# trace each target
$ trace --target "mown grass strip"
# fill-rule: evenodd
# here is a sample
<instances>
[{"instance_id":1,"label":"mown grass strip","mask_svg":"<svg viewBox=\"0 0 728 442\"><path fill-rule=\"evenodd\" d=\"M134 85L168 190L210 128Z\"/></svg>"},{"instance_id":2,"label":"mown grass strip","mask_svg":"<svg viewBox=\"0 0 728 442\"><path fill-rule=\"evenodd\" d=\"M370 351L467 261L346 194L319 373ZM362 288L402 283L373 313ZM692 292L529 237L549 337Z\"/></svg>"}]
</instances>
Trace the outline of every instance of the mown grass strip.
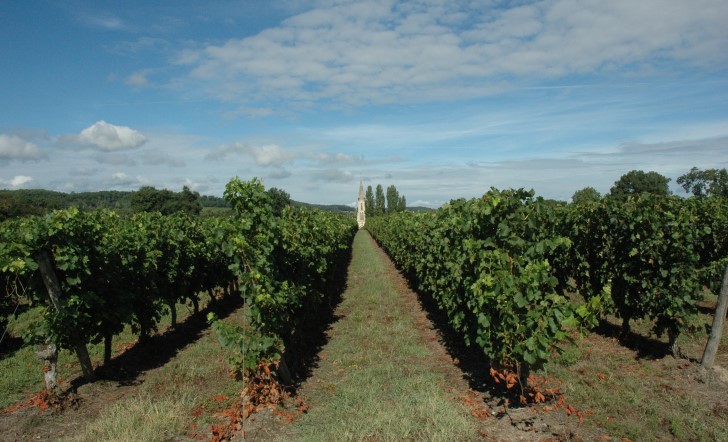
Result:
<instances>
[{"instance_id":1,"label":"mown grass strip","mask_svg":"<svg viewBox=\"0 0 728 442\"><path fill-rule=\"evenodd\" d=\"M197 399L186 391L176 397L155 398L145 394L122 400L111 406L95 421L91 423L79 434L69 439L71 441L115 441L144 442L165 441L178 434L183 433L190 420L189 415Z\"/></svg>"},{"instance_id":2,"label":"mown grass strip","mask_svg":"<svg viewBox=\"0 0 728 442\"><path fill-rule=\"evenodd\" d=\"M368 233L360 230L355 239L352 260L349 270L349 286L337 311L342 317L333 327L331 340L323 349L320 367L304 391L311 404L309 412L294 423L290 429L293 437L302 440L469 440L476 438L475 423L464 405L451 399L445 392L447 386L443 375L433 368L431 351L426 346L415 324L413 313L406 310L402 297L396 292L385 265Z\"/></svg>"},{"instance_id":3,"label":"mown grass strip","mask_svg":"<svg viewBox=\"0 0 728 442\"><path fill-rule=\"evenodd\" d=\"M72 437L65 440L76 441L122 440L127 441L156 441L177 440L193 428L199 429L200 434L205 435L214 419L212 415L231 405L239 393L240 383L229 376L229 366L226 353L221 347L214 332L208 332L195 342L186 346L171 360L163 366L149 371L136 392L124 397L102 410L96 418ZM223 320L238 325L243 324L243 307Z\"/></svg>"},{"instance_id":4,"label":"mown grass strip","mask_svg":"<svg viewBox=\"0 0 728 442\"><path fill-rule=\"evenodd\" d=\"M613 339L593 333L566 346L566 352L545 367L546 374L562 381L562 391L572 405L581 410L592 410L585 422L586 426L593 426L614 437L635 440L690 440L709 441L728 440L728 407L720 392L726 389L711 373L703 373L696 363L670 356L658 357L642 356ZM681 345L697 356L705 341L705 332L691 339L687 334L681 337ZM633 329L647 337L652 326L647 320L635 321ZM618 321L613 320L616 329Z\"/></svg>"},{"instance_id":5,"label":"mown grass strip","mask_svg":"<svg viewBox=\"0 0 728 442\"><path fill-rule=\"evenodd\" d=\"M16 351L0 359L0 410L8 407L32 394L44 389L43 374L43 368L44 362L39 360L35 355L36 345L26 345ZM9 330L11 336L21 337L42 322L43 308L35 307L21 314L16 318L11 318ZM76 355L72 352L64 349L59 352L58 369L60 379L66 381L79 377L81 372ZM130 326L126 326L122 332L114 337L112 356L116 356L136 344L138 338L132 331ZM94 366L100 366L103 362L103 343L96 343L87 345ZM191 315L190 306L179 302L176 307L178 314L178 321L181 323ZM170 322L170 315L168 311L160 320L158 327L161 333L168 329ZM205 308L209 301L208 295L202 295L201 302L201 308Z\"/></svg>"}]
</instances>

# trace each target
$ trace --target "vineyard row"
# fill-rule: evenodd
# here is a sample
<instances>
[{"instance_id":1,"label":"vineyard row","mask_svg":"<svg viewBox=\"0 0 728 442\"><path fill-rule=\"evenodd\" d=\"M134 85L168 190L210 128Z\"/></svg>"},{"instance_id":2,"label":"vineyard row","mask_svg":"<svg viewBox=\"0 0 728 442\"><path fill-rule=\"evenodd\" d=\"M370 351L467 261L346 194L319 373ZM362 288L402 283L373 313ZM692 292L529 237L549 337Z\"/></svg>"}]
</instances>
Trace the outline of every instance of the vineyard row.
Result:
<instances>
[{"instance_id":1,"label":"vineyard row","mask_svg":"<svg viewBox=\"0 0 728 442\"><path fill-rule=\"evenodd\" d=\"M706 285L717 295L723 270L728 262L728 205L723 198L688 199L646 195L620 200L609 198L589 204L557 205L535 197L533 191L493 189L480 198L469 200L453 200L434 213L408 213L368 220L367 228L419 290L431 296L446 314L452 327L461 334L467 344L479 346L493 362L516 371L524 383L531 369L543 366L575 329L593 327L610 313L622 318L624 334L629 332L630 320L651 318L656 334L667 333L674 352L678 335L690 326ZM573 303L568 296L576 291L585 302Z\"/></svg>"},{"instance_id":2,"label":"vineyard row","mask_svg":"<svg viewBox=\"0 0 728 442\"><path fill-rule=\"evenodd\" d=\"M0 312L9 312L21 295L25 302L44 307L43 319L28 342L48 345L55 353L59 348L75 349L87 378L93 378L93 373L85 345L104 341L106 362L110 358L112 338L129 324L142 341L154 331L164 312L171 311L174 324L176 302L191 301L197 311L199 293L240 292L247 302L252 330L228 329L218 320L214 325L224 343L239 347L238 369L296 348L297 330L317 316L345 268L356 226L354 218L334 214L288 208L276 216L261 182L257 180L245 181L235 178L226 186L225 199L236 210L236 216L228 218L199 218L183 215L164 216L158 213L139 213L129 217L121 217L110 211L83 212L73 208L54 212L43 217L30 217L6 221L0 229L0 274L7 289L0 294Z\"/></svg>"}]
</instances>

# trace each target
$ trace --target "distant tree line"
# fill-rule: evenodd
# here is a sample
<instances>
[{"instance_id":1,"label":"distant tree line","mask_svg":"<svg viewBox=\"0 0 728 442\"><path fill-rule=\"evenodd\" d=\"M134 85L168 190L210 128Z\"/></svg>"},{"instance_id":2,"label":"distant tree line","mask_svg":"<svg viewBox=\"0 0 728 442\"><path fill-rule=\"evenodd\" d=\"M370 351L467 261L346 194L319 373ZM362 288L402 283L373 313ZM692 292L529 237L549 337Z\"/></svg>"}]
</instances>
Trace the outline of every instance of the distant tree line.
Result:
<instances>
[{"instance_id":1,"label":"distant tree line","mask_svg":"<svg viewBox=\"0 0 728 442\"><path fill-rule=\"evenodd\" d=\"M654 171L646 172L639 170L632 170L619 178L605 197L621 199L626 199L629 195L646 194L662 195L666 196L671 194L668 184L670 179ZM710 169L702 170L694 166L689 172L678 177L676 181L687 193L692 193L695 198L704 198L714 196L728 198L728 173L725 168L721 169ZM594 187L587 187L575 192L572 197L572 204L582 204L599 200L603 197Z\"/></svg>"},{"instance_id":2,"label":"distant tree line","mask_svg":"<svg viewBox=\"0 0 728 442\"><path fill-rule=\"evenodd\" d=\"M387 187L386 196L382 185L378 184L374 192L371 185L368 186L365 194L365 212L367 217L371 217L400 212L406 211L406 199L404 195L400 195L398 191L394 185Z\"/></svg>"},{"instance_id":3,"label":"distant tree line","mask_svg":"<svg viewBox=\"0 0 728 442\"><path fill-rule=\"evenodd\" d=\"M130 205L132 212L159 212L164 215L168 215L176 213L187 213L193 215L199 215L202 210L199 193L191 191L187 186L183 187L182 192L178 193L165 189L159 190L150 186L146 186L141 188L131 196Z\"/></svg>"},{"instance_id":4,"label":"distant tree line","mask_svg":"<svg viewBox=\"0 0 728 442\"><path fill-rule=\"evenodd\" d=\"M125 214L145 211L150 212L156 211L166 214L181 212L217 216L232 214L232 210L222 197L207 195L201 195L185 186L180 192L146 186L136 191L107 191L68 193L39 189L0 190L0 221L10 218L31 215L43 215L54 210L75 207L81 210L111 209L121 214ZM294 201L285 190L273 187L267 190L275 213L280 214L286 206L300 207L338 212L353 212L353 208L346 205L329 205L311 204Z\"/></svg>"},{"instance_id":5,"label":"distant tree line","mask_svg":"<svg viewBox=\"0 0 728 442\"><path fill-rule=\"evenodd\" d=\"M121 213L129 213L143 211L158 211L165 214L180 212L199 214L203 207L228 207L222 198L211 196L202 196L186 187L180 192L175 192L165 189L158 189L146 186L141 188L137 191L108 191L68 193L39 189L0 190L0 220L22 216L33 215L42 215L54 210L75 207L81 210L111 209Z\"/></svg>"}]
</instances>

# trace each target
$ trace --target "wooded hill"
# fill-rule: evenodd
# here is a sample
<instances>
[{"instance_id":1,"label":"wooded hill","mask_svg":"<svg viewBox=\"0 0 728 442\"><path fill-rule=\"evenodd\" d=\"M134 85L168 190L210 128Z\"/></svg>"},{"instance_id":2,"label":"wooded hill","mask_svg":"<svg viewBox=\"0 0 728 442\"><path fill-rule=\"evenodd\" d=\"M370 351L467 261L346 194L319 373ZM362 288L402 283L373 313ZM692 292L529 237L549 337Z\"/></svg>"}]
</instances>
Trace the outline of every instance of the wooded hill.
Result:
<instances>
[{"instance_id":1,"label":"wooded hill","mask_svg":"<svg viewBox=\"0 0 728 442\"><path fill-rule=\"evenodd\" d=\"M141 191L153 189L145 186L138 191L118 191L110 190L90 192L72 192L68 193L42 189L0 190L0 220L28 215L39 215L47 213L53 210L75 207L81 210L112 209L120 213L129 213L139 211L133 207L134 195ZM192 199L199 201L203 213L220 213L230 208L223 198L210 195L202 195L189 191L187 200ZM314 204L290 200L290 204L296 207L312 208L332 212L354 212L354 207L341 204L330 205L320 204ZM167 199L173 200L177 198L182 199L184 192L176 192L155 189L157 193L166 194ZM427 211L433 210L425 207L408 207L407 211Z\"/></svg>"}]
</instances>

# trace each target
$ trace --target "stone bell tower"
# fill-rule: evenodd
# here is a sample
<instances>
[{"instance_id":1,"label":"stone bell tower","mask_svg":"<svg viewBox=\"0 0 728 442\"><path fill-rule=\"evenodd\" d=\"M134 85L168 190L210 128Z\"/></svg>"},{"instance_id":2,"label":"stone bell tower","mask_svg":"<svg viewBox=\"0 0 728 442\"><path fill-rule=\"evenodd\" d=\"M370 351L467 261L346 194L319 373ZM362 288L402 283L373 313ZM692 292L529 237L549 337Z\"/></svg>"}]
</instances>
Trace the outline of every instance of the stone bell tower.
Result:
<instances>
[{"instance_id":1,"label":"stone bell tower","mask_svg":"<svg viewBox=\"0 0 728 442\"><path fill-rule=\"evenodd\" d=\"M360 229L365 225L365 195L363 185L363 181L360 180L360 184L358 200L357 205L357 222Z\"/></svg>"}]
</instances>

